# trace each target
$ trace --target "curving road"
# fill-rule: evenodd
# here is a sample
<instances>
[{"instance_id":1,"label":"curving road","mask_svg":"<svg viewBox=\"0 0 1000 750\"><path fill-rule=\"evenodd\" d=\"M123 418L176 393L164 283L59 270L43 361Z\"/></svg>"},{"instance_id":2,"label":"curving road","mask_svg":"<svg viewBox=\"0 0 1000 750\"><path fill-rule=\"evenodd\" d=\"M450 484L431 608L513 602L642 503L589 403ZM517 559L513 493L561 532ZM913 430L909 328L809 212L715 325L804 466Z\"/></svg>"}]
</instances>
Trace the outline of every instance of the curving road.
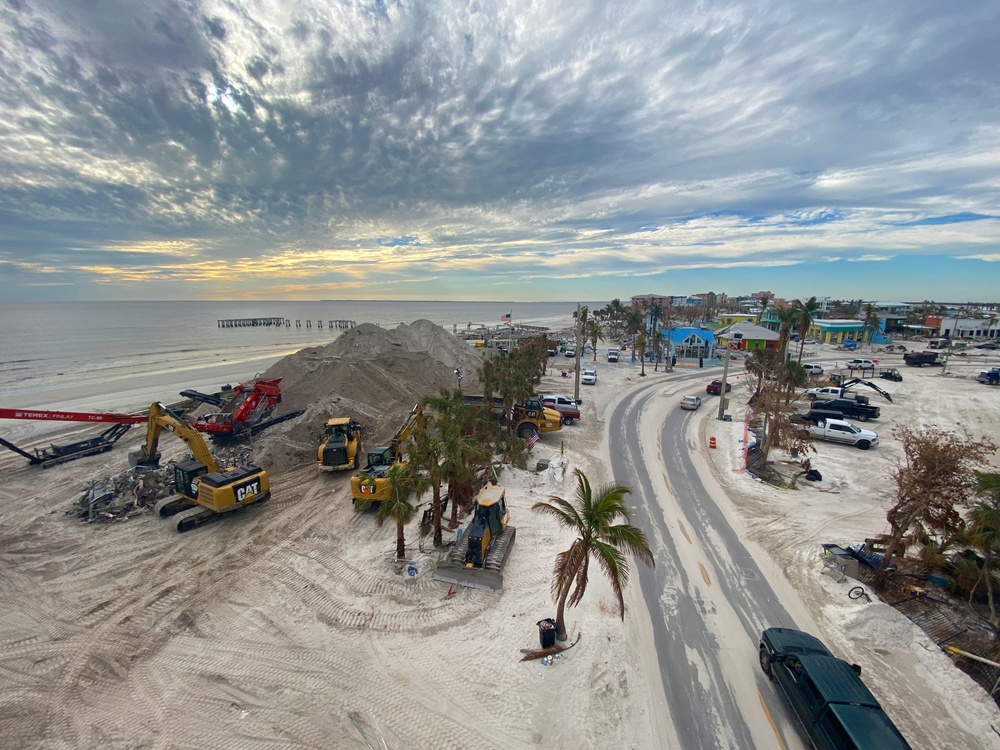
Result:
<instances>
[{"instance_id":1,"label":"curving road","mask_svg":"<svg viewBox=\"0 0 1000 750\"><path fill-rule=\"evenodd\" d=\"M761 629L772 626L797 627L698 473L708 471L699 441L688 436L697 432L694 417L707 409L713 413L717 403L711 396L698 412L679 410L677 387L691 380L690 393L703 389L704 372L661 378L626 395L608 416L613 480L630 485L632 522L647 533L657 568L638 567L638 582L652 621L658 665L671 718L681 749L803 747L789 716L756 666L756 649ZM656 455L650 455L654 443L660 446Z\"/></svg>"}]
</instances>

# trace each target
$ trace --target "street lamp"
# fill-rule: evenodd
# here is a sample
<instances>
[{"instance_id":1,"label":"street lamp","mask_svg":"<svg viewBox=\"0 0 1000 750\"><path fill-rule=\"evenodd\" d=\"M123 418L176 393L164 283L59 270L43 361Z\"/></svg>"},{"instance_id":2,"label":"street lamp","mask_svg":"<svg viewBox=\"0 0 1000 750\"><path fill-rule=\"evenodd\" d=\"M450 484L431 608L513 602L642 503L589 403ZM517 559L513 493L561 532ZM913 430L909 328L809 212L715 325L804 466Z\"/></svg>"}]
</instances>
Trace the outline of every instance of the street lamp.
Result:
<instances>
[{"instance_id":1,"label":"street lamp","mask_svg":"<svg viewBox=\"0 0 1000 750\"><path fill-rule=\"evenodd\" d=\"M720 401L717 419L724 420L724 415L726 407L728 403L727 392L727 379L730 360L731 359L730 352L732 345L736 344L738 349L744 335L739 332L735 332L732 336L732 340L727 340L726 351L723 374L720 392Z\"/></svg>"}]
</instances>

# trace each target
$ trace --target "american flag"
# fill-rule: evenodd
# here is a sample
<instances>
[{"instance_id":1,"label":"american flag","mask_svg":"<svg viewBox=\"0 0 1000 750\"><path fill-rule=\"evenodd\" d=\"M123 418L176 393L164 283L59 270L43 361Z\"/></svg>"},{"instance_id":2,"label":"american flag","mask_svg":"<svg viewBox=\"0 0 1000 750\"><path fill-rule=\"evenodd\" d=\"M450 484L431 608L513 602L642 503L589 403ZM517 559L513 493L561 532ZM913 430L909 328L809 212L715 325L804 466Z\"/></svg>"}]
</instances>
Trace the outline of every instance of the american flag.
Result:
<instances>
[{"instance_id":1,"label":"american flag","mask_svg":"<svg viewBox=\"0 0 1000 750\"><path fill-rule=\"evenodd\" d=\"M526 448L530 448L539 441L539 435L536 433L532 433L528 438L526 442Z\"/></svg>"},{"instance_id":2,"label":"american flag","mask_svg":"<svg viewBox=\"0 0 1000 750\"><path fill-rule=\"evenodd\" d=\"M512 315L510 312L505 314L501 317L501 321L503 324L508 326L511 325L511 319Z\"/></svg>"}]
</instances>

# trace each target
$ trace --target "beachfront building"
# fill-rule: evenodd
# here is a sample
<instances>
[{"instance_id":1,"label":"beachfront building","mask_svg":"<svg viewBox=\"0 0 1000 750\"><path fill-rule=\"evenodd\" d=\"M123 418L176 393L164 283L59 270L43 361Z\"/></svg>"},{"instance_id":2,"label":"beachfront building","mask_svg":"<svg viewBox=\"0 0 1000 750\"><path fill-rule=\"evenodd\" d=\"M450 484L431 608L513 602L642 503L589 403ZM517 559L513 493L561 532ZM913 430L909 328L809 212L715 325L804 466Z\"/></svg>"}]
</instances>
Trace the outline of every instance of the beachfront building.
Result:
<instances>
[{"instance_id":1,"label":"beachfront building","mask_svg":"<svg viewBox=\"0 0 1000 750\"><path fill-rule=\"evenodd\" d=\"M733 338L734 333L742 333L742 339L739 343L739 349L746 350L764 349L769 350L777 350L779 339L779 334L766 328L747 321L741 321L715 332L720 347L725 348Z\"/></svg>"},{"instance_id":2,"label":"beachfront building","mask_svg":"<svg viewBox=\"0 0 1000 750\"><path fill-rule=\"evenodd\" d=\"M982 338L995 339L1000 336L1000 328L997 323L1000 318L996 313L992 313L982 318L960 317L928 316L925 321L926 327L940 337L967 340L974 340Z\"/></svg>"},{"instance_id":3,"label":"beachfront building","mask_svg":"<svg viewBox=\"0 0 1000 750\"><path fill-rule=\"evenodd\" d=\"M815 319L806 334L807 338L815 339L818 343L825 344L841 345L846 340L860 343L863 339L863 331L864 325L863 321L847 319L835 320Z\"/></svg>"},{"instance_id":4,"label":"beachfront building","mask_svg":"<svg viewBox=\"0 0 1000 750\"><path fill-rule=\"evenodd\" d=\"M711 358L716 346L716 336L711 330L692 327L682 327L670 330L670 349L679 362L696 362L701 363L705 360Z\"/></svg>"}]
</instances>

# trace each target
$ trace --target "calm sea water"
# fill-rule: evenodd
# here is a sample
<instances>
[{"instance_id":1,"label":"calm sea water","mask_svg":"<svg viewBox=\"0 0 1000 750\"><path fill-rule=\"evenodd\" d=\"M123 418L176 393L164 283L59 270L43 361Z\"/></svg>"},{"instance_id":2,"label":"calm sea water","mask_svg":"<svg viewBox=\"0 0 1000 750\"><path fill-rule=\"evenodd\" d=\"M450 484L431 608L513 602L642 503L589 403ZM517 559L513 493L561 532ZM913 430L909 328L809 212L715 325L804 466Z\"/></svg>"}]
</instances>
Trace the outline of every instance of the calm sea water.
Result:
<instances>
[{"instance_id":1,"label":"calm sea water","mask_svg":"<svg viewBox=\"0 0 1000 750\"><path fill-rule=\"evenodd\" d=\"M469 325L499 325L501 316L510 311L514 322L558 328L569 327L577 303L412 302L406 301L321 302L141 302L0 303L0 406L8 408L113 409L140 408L154 400L170 401L178 396L174 391L159 393L160 388L188 387L203 390L253 377L282 357L301 348L329 343L343 331L327 329L329 320L349 320L391 328L425 318L450 330L463 330ZM218 328L218 319L280 316L291 321L290 327ZM1 432L9 434L8 424L0 424ZM593 309L605 306L601 303L586 303Z\"/></svg>"}]
</instances>

